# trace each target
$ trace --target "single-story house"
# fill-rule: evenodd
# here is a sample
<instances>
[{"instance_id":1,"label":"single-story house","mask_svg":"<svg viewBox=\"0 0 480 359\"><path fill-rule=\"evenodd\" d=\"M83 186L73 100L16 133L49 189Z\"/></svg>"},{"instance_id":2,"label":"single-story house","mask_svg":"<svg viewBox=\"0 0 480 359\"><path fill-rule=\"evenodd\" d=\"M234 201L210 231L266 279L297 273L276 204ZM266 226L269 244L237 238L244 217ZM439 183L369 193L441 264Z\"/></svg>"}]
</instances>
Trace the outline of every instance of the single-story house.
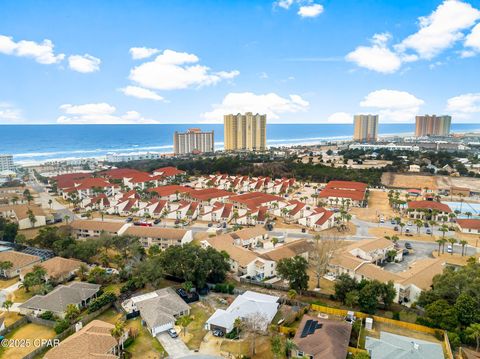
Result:
<instances>
[{"instance_id":1,"label":"single-story house","mask_svg":"<svg viewBox=\"0 0 480 359\"><path fill-rule=\"evenodd\" d=\"M80 330L65 339L51 349L44 355L44 359L62 359L66 358L73 359L90 359L95 358L112 359L119 358L118 347L117 340L110 334L115 325L99 320L93 320ZM124 342L128 337L128 330L124 334L119 340L120 347Z\"/></svg>"},{"instance_id":2,"label":"single-story house","mask_svg":"<svg viewBox=\"0 0 480 359\"><path fill-rule=\"evenodd\" d=\"M142 319L152 336L154 336L169 329L174 327L177 318L185 315L189 315L190 311L190 306L184 302L182 298L171 288L168 287L134 297L123 302L122 306L127 313L139 312Z\"/></svg>"},{"instance_id":3,"label":"single-story house","mask_svg":"<svg viewBox=\"0 0 480 359\"><path fill-rule=\"evenodd\" d=\"M93 299L95 299L100 289L100 285L96 284L75 281L67 285L59 285L52 291L45 295L36 295L19 306L19 313L24 315L31 314L37 316L48 311L62 318L65 316L65 312L69 304L74 304L80 309L84 307Z\"/></svg>"},{"instance_id":4,"label":"single-story house","mask_svg":"<svg viewBox=\"0 0 480 359\"><path fill-rule=\"evenodd\" d=\"M480 219L457 219L457 224L459 228L463 233L472 234L480 234Z\"/></svg>"},{"instance_id":5,"label":"single-story house","mask_svg":"<svg viewBox=\"0 0 480 359\"><path fill-rule=\"evenodd\" d=\"M12 278L20 274L22 270L25 270L31 268L36 264L40 264L41 260L39 256L32 255L10 250L0 252L0 262L10 262L12 265L12 267L8 269L0 271L0 276L8 278Z\"/></svg>"},{"instance_id":6,"label":"single-story house","mask_svg":"<svg viewBox=\"0 0 480 359\"><path fill-rule=\"evenodd\" d=\"M365 347L369 354L371 359L382 359L386 358L391 359L416 358L429 359L436 359L444 357L443 349L441 344L410 337L403 336L381 331L379 339L368 336L366 338Z\"/></svg>"},{"instance_id":7,"label":"single-story house","mask_svg":"<svg viewBox=\"0 0 480 359\"><path fill-rule=\"evenodd\" d=\"M45 280L53 280L57 282L61 282L66 281L74 277L76 272L80 267L82 263L81 261L73 259L62 258L57 256L47 260L39 264L46 271ZM32 267L29 267L22 270L20 274L20 280L24 281L23 280L26 274L32 271Z\"/></svg>"},{"instance_id":8,"label":"single-story house","mask_svg":"<svg viewBox=\"0 0 480 359\"><path fill-rule=\"evenodd\" d=\"M312 317L308 315L304 315L294 336L293 341L296 347L291 352L292 357L319 359L345 359L347 356L349 343L352 327L352 325L344 321L334 320Z\"/></svg>"},{"instance_id":9,"label":"single-story house","mask_svg":"<svg viewBox=\"0 0 480 359\"><path fill-rule=\"evenodd\" d=\"M234 329L234 324L236 319L248 320L251 318L256 317L258 321L258 327L262 330L266 330L276 314L278 309L279 303L278 304L279 297L264 294L251 291L247 291L241 295L237 296L231 304L226 310L222 309L217 309L211 317L206 321L205 328L208 330L220 330L227 334Z\"/></svg>"}]
</instances>

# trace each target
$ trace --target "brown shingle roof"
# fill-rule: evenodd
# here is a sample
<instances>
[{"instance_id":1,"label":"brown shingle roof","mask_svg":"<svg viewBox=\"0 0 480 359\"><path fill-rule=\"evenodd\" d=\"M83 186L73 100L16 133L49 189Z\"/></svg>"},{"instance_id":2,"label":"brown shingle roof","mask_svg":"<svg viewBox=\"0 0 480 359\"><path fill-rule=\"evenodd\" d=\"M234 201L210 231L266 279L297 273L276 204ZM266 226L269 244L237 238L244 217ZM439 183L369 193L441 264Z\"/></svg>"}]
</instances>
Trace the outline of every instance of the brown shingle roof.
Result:
<instances>
[{"instance_id":1,"label":"brown shingle roof","mask_svg":"<svg viewBox=\"0 0 480 359\"><path fill-rule=\"evenodd\" d=\"M262 257L266 259L274 261L278 261L285 258L288 258L308 252L312 249L311 244L306 241L308 240L298 240L286 244L276 248L271 251L264 253L262 253Z\"/></svg>"},{"instance_id":2,"label":"brown shingle roof","mask_svg":"<svg viewBox=\"0 0 480 359\"><path fill-rule=\"evenodd\" d=\"M17 205L0 206L0 212L9 212L13 211L15 214L18 220L24 219L28 218L28 211L31 210L34 215L37 216L46 216L46 215L42 208L38 206L32 205L21 204Z\"/></svg>"},{"instance_id":3,"label":"brown shingle roof","mask_svg":"<svg viewBox=\"0 0 480 359\"><path fill-rule=\"evenodd\" d=\"M122 222L108 222L104 221L86 220L74 220L70 225L73 229L92 230L109 232L114 233L118 232L125 224Z\"/></svg>"},{"instance_id":4,"label":"brown shingle roof","mask_svg":"<svg viewBox=\"0 0 480 359\"><path fill-rule=\"evenodd\" d=\"M0 253L0 262L7 262L5 261L11 262L13 266L11 269L19 269L36 262L38 262L42 259L40 257L28 254L18 252L14 251L4 251Z\"/></svg>"},{"instance_id":5,"label":"brown shingle roof","mask_svg":"<svg viewBox=\"0 0 480 359\"><path fill-rule=\"evenodd\" d=\"M61 276L67 275L72 272L78 269L82 263L82 262L78 260L70 259L59 257L54 257L45 261L40 264L46 271L48 276L54 278L63 277ZM22 274L24 275L32 270L32 268L27 268L29 269L22 270Z\"/></svg>"},{"instance_id":6,"label":"brown shingle roof","mask_svg":"<svg viewBox=\"0 0 480 359\"><path fill-rule=\"evenodd\" d=\"M137 237L158 238L162 238L179 240L183 238L187 231L182 229L163 228L155 227L132 226L127 229L124 234L133 236Z\"/></svg>"}]
</instances>

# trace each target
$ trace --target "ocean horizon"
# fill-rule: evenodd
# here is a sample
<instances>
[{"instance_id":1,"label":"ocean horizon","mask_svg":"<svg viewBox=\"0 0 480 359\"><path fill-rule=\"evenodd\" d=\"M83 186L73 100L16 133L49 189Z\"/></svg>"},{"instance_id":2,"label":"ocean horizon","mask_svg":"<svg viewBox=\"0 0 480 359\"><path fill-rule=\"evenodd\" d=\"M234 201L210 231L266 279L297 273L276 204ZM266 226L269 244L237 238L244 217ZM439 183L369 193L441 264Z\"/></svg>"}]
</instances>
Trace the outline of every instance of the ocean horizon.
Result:
<instances>
[{"instance_id":1,"label":"ocean horizon","mask_svg":"<svg viewBox=\"0 0 480 359\"><path fill-rule=\"evenodd\" d=\"M43 125L0 125L0 154L13 154L15 163L22 165L36 164L48 161L64 160L86 158L101 158L110 153L144 153L148 152L163 153L173 152L173 135L175 131L183 131L193 127L200 128L207 131L214 130L215 144L216 149L223 149L223 124L159 124L137 125L68 125L47 124ZM353 130L353 124L267 124L267 145L272 146L312 144L330 140L348 140L352 138ZM385 124L379 123L379 135L384 137L399 135L407 136L413 134L415 125L411 123L397 124ZM480 124L454 124L450 127L452 132L459 132L480 131Z\"/></svg>"}]
</instances>

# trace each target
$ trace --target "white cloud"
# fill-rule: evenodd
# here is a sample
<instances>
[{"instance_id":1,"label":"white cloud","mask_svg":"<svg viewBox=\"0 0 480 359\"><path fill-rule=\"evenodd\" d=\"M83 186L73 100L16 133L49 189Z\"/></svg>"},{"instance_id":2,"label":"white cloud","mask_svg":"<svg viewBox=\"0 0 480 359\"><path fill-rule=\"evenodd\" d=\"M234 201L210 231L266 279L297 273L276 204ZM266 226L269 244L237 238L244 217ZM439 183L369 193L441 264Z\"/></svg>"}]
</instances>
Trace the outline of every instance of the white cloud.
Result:
<instances>
[{"instance_id":1,"label":"white cloud","mask_svg":"<svg viewBox=\"0 0 480 359\"><path fill-rule=\"evenodd\" d=\"M473 115L476 115L476 120L478 121L480 114L480 93L469 93L456 96L451 98L447 100L447 111L451 112L455 118L466 120L475 119Z\"/></svg>"},{"instance_id":2,"label":"white cloud","mask_svg":"<svg viewBox=\"0 0 480 359\"><path fill-rule=\"evenodd\" d=\"M369 93L360 104L361 107L370 108L379 112L382 122L412 122L414 118L419 112L420 108L424 103L424 101L407 92L394 90L383 89Z\"/></svg>"},{"instance_id":3,"label":"white cloud","mask_svg":"<svg viewBox=\"0 0 480 359\"><path fill-rule=\"evenodd\" d=\"M23 40L16 42L11 37L0 35L0 53L21 57L26 57L35 59L35 61L41 64L53 64L61 62L65 56L64 54L54 54L54 46L51 40L46 39L39 43L33 41Z\"/></svg>"},{"instance_id":4,"label":"white cloud","mask_svg":"<svg viewBox=\"0 0 480 359\"><path fill-rule=\"evenodd\" d=\"M431 59L460 40L464 37L462 31L471 27L480 17L480 11L474 8L469 4L461 1L453 0L446 0L435 9L429 16L419 18L419 31L407 37L399 44L395 46L398 51L403 52L409 49L413 50L423 59Z\"/></svg>"},{"instance_id":5,"label":"white cloud","mask_svg":"<svg viewBox=\"0 0 480 359\"><path fill-rule=\"evenodd\" d=\"M14 106L8 103L4 102L0 102L0 123L17 123L25 121L22 117L22 111Z\"/></svg>"},{"instance_id":6,"label":"white cloud","mask_svg":"<svg viewBox=\"0 0 480 359\"><path fill-rule=\"evenodd\" d=\"M401 67L402 59L395 53L388 48L387 44L391 36L389 33L383 33L379 34L375 34L371 40L372 46L360 46L346 56L346 60L357 64L358 66L382 73L392 73L397 71Z\"/></svg>"},{"instance_id":7,"label":"white cloud","mask_svg":"<svg viewBox=\"0 0 480 359\"><path fill-rule=\"evenodd\" d=\"M294 0L279 0L274 3L274 5L275 5L288 10L293 4L294 2Z\"/></svg>"},{"instance_id":8,"label":"white cloud","mask_svg":"<svg viewBox=\"0 0 480 359\"><path fill-rule=\"evenodd\" d=\"M146 62L132 69L129 76L130 80L143 87L158 90L166 90L183 89L191 87L198 87L212 85L226 79L231 79L239 75L239 71L228 71L212 72L209 67L197 64L200 60L196 55L183 52L178 52L171 50L165 50L152 61Z\"/></svg>"},{"instance_id":9,"label":"white cloud","mask_svg":"<svg viewBox=\"0 0 480 359\"><path fill-rule=\"evenodd\" d=\"M157 101L161 101L165 99L164 98L156 93L156 92L141 87L135 86L128 86L124 88L122 88L119 90L128 96L135 97L141 99L148 99Z\"/></svg>"},{"instance_id":10,"label":"white cloud","mask_svg":"<svg viewBox=\"0 0 480 359\"><path fill-rule=\"evenodd\" d=\"M327 118L327 122L330 123L340 123L344 124L346 123L351 124L353 121L353 115L349 113L343 112L337 112L332 114Z\"/></svg>"},{"instance_id":11,"label":"white cloud","mask_svg":"<svg viewBox=\"0 0 480 359\"><path fill-rule=\"evenodd\" d=\"M105 103L91 103L89 104L77 105L65 104L60 106L60 108L65 114L58 117L57 119L57 123L64 124L147 124L158 123L156 121L142 117L141 114L136 111L128 111L122 115L117 115L115 106Z\"/></svg>"},{"instance_id":12,"label":"white cloud","mask_svg":"<svg viewBox=\"0 0 480 359\"><path fill-rule=\"evenodd\" d=\"M68 57L69 68L75 71L83 73L89 73L97 71L100 69L101 60L95 57L88 54L82 55L72 55Z\"/></svg>"},{"instance_id":13,"label":"white cloud","mask_svg":"<svg viewBox=\"0 0 480 359\"><path fill-rule=\"evenodd\" d=\"M400 69L403 63L418 61L419 59L430 60L452 46L464 37L464 31L472 27L480 17L480 11L474 8L470 4L457 0L445 0L428 16L418 18L419 30L415 33L410 35L390 48L387 44L391 37L389 34L375 34L371 40L372 46L360 46L346 56L347 61L355 62L358 66L382 73L393 73ZM476 41L480 42L480 31L475 28L465 41L465 46L475 48ZM461 52L462 57L474 56L472 49Z\"/></svg>"},{"instance_id":14,"label":"white cloud","mask_svg":"<svg viewBox=\"0 0 480 359\"><path fill-rule=\"evenodd\" d=\"M297 13L302 17L306 18L307 17L316 17L320 15L324 11L324 7L322 5L318 4L312 4L310 5L305 5L300 7Z\"/></svg>"},{"instance_id":15,"label":"white cloud","mask_svg":"<svg viewBox=\"0 0 480 359\"><path fill-rule=\"evenodd\" d=\"M480 52L480 24L479 22L466 37L465 39L464 46L471 49L472 50L466 50L462 52L462 56L465 57L470 57L474 55L475 53Z\"/></svg>"},{"instance_id":16,"label":"white cloud","mask_svg":"<svg viewBox=\"0 0 480 359\"><path fill-rule=\"evenodd\" d=\"M155 48L139 47L134 47L129 50L133 60L143 59L151 57L151 56L160 52L161 51Z\"/></svg>"},{"instance_id":17,"label":"white cloud","mask_svg":"<svg viewBox=\"0 0 480 359\"><path fill-rule=\"evenodd\" d=\"M280 114L302 112L307 110L309 106L309 102L305 100L298 95L293 94L286 98L280 96L274 93L260 94L256 94L249 92L241 93L230 93L225 96L221 104L213 105L213 110L202 114L202 117L215 122L222 122L224 114L250 112L266 114L268 119L278 119Z\"/></svg>"}]
</instances>

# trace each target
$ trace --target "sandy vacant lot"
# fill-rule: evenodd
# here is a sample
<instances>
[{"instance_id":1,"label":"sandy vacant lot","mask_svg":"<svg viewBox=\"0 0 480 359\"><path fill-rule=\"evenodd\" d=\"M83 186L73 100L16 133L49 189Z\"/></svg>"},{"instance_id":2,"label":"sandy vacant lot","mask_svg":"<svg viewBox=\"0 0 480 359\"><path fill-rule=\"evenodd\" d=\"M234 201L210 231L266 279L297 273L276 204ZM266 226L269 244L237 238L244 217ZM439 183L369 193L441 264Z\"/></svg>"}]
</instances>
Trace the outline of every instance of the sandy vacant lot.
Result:
<instances>
[{"instance_id":1,"label":"sandy vacant lot","mask_svg":"<svg viewBox=\"0 0 480 359\"><path fill-rule=\"evenodd\" d=\"M404 189L413 188L422 188L422 189L426 187L431 190L438 190L437 180L437 176L430 176L410 174L399 174L387 172L382 174L382 184L388 187L401 188L406 188Z\"/></svg>"},{"instance_id":2,"label":"sandy vacant lot","mask_svg":"<svg viewBox=\"0 0 480 359\"><path fill-rule=\"evenodd\" d=\"M396 215L391 208L388 201L388 193L381 191L375 191L370 191L368 207L366 208L352 208L351 213L355 215L358 219L371 222L379 222L379 216L383 216L384 218L388 218L395 217Z\"/></svg>"}]
</instances>

